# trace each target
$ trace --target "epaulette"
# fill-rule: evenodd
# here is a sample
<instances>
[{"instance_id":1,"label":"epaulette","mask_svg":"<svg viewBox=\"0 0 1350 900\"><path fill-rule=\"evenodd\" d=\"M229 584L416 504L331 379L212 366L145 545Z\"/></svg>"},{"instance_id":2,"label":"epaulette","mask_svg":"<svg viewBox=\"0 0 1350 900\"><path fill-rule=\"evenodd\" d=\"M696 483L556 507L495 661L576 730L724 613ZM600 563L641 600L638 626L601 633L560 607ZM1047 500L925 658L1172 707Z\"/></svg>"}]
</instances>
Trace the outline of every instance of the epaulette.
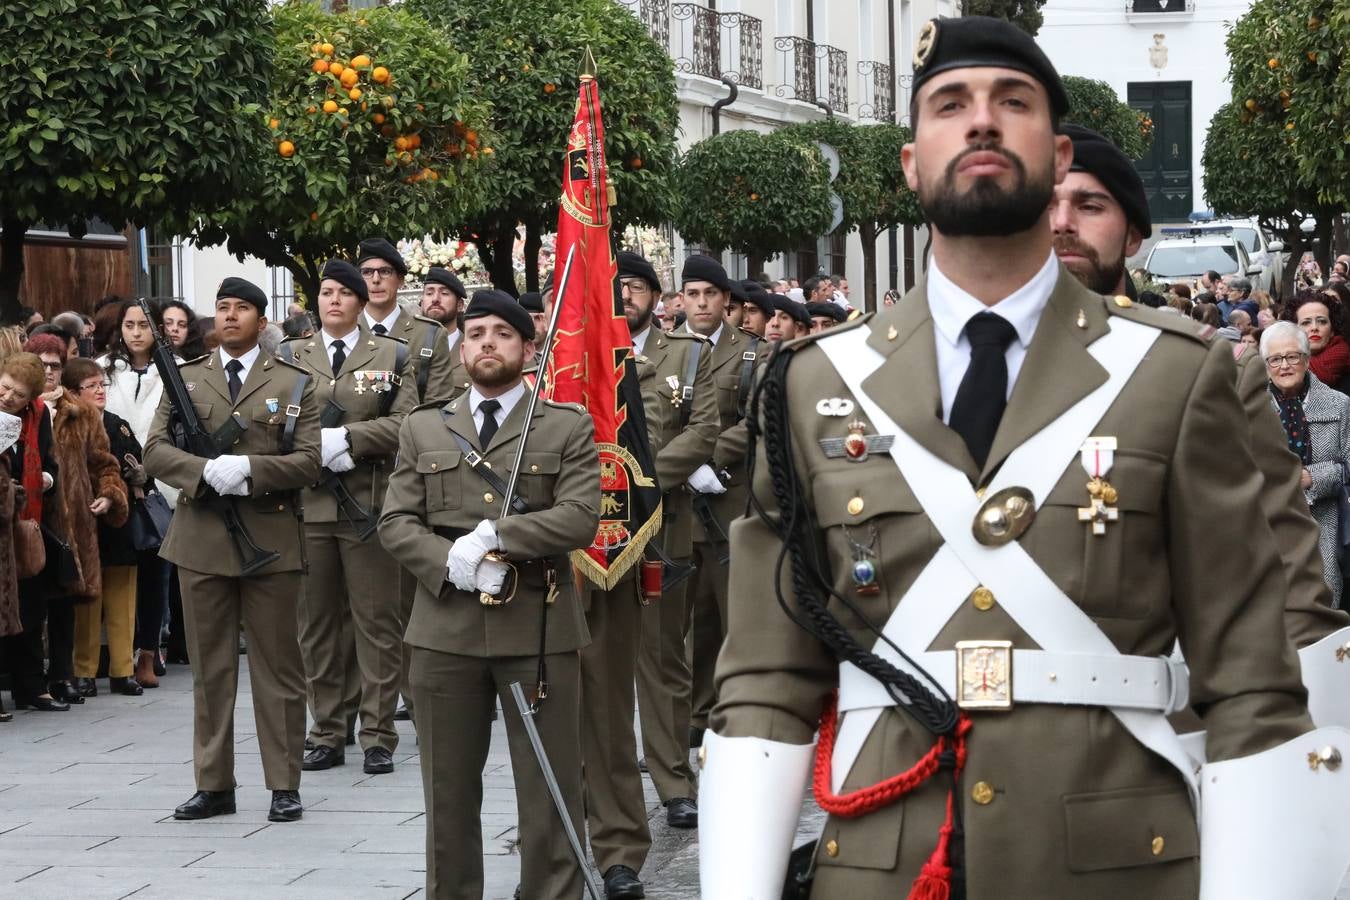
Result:
<instances>
[{"instance_id":1,"label":"epaulette","mask_svg":"<svg viewBox=\"0 0 1350 900\"><path fill-rule=\"evenodd\" d=\"M306 375L308 377L312 377L312 373L304 367L292 361L288 361L278 356L273 356L274 361L281 365L292 369L299 373Z\"/></svg>"},{"instance_id":2,"label":"epaulette","mask_svg":"<svg viewBox=\"0 0 1350 900\"><path fill-rule=\"evenodd\" d=\"M434 409L440 409L446 405L451 401L444 399L441 399L424 402L414 407L409 414L420 411Z\"/></svg>"},{"instance_id":3,"label":"epaulette","mask_svg":"<svg viewBox=\"0 0 1350 900\"><path fill-rule=\"evenodd\" d=\"M710 338L694 333L689 332L682 330L676 329L665 333L666 337L684 340L708 341Z\"/></svg>"},{"instance_id":4,"label":"epaulette","mask_svg":"<svg viewBox=\"0 0 1350 900\"><path fill-rule=\"evenodd\" d=\"M875 317L876 313L864 313L854 318L817 332L797 337L789 341L780 342L779 349L787 348L795 350L821 338L826 337L861 326Z\"/></svg>"},{"instance_id":5,"label":"epaulette","mask_svg":"<svg viewBox=\"0 0 1350 900\"><path fill-rule=\"evenodd\" d=\"M569 410L579 414L583 414L587 412L586 408L580 403L557 401L547 398L541 398L546 405L556 408Z\"/></svg>"},{"instance_id":6,"label":"epaulette","mask_svg":"<svg viewBox=\"0 0 1350 900\"><path fill-rule=\"evenodd\" d=\"M389 340L404 344L409 343L406 339L398 337L389 333L378 333L373 331L369 333L373 337Z\"/></svg>"},{"instance_id":7,"label":"epaulette","mask_svg":"<svg viewBox=\"0 0 1350 900\"><path fill-rule=\"evenodd\" d=\"M283 338L281 344L286 344L302 340L311 340L317 335L310 335L309 337L295 336L290 336Z\"/></svg>"},{"instance_id":8,"label":"epaulette","mask_svg":"<svg viewBox=\"0 0 1350 900\"><path fill-rule=\"evenodd\" d=\"M1207 345L1213 338L1217 331L1213 326L1207 326L1184 316L1162 314L1151 308L1137 303L1124 295L1102 297L1108 314L1118 316L1134 322L1190 338Z\"/></svg>"},{"instance_id":9,"label":"epaulette","mask_svg":"<svg viewBox=\"0 0 1350 900\"><path fill-rule=\"evenodd\" d=\"M441 322L426 316L415 313L412 316L415 320L423 322L428 324L437 326L439 328L444 328L444 326Z\"/></svg>"},{"instance_id":10,"label":"epaulette","mask_svg":"<svg viewBox=\"0 0 1350 900\"><path fill-rule=\"evenodd\" d=\"M206 360L212 355L208 352L190 360L183 360L178 362L177 364L180 369L186 366L202 362Z\"/></svg>"},{"instance_id":11,"label":"epaulette","mask_svg":"<svg viewBox=\"0 0 1350 900\"><path fill-rule=\"evenodd\" d=\"M763 335L760 335L744 327L738 326L737 329L741 334L747 337L760 340L763 340Z\"/></svg>"}]
</instances>

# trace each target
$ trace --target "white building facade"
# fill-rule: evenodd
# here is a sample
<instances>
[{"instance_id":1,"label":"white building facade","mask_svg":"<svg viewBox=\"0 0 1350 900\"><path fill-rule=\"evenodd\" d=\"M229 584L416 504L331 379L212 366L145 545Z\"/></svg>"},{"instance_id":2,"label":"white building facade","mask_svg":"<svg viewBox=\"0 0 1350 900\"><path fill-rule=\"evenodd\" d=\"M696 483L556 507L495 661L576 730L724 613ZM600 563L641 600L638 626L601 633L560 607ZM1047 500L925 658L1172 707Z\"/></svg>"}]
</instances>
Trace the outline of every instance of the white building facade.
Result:
<instances>
[{"instance_id":1,"label":"white building facade","mask_svg":"<svg viewBox=\"0 0 1350 900\"><path fill-rule=\"evenodd\" d=\"M1147 111L1155 123L1151 152L1137 164L1150 198L1150 209L1154 223L1184 221L1191 211L1207 208L1203 190L1201 161L1208 124L1219 107L1230 99L1226 42L1229 27L1251 7L1251 0L1047 0L1038 41L1060 73L1107 81L1130 106Z\"/></svg>"}]
</instances>

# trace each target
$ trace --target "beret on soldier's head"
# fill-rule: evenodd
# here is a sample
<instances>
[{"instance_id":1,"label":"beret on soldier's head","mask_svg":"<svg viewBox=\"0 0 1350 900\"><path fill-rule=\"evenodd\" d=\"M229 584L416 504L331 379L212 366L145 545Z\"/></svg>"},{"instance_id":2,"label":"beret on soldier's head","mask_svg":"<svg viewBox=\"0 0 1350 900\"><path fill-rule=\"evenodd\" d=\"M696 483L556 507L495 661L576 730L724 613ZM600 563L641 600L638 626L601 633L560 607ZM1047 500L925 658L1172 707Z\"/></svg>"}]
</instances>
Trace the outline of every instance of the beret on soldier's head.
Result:
<instances>
[{"instance_id":1,"label":"beret on soldier's head","mask_svg":"<svg viewBox=\"0 0 1350 900\"><path fill-rule=\"evenodd\" d=\"M846 320L846 314L844 310L833 302L813 302L805 305L809 317L827 317L832 319L836 322L842 322Z\"/></svg>"},{"instance_id":2,"label":"beret on soldier's head","mask_svg":"<svg viewBox=\"0 0 1350 900\"><path fill-rule=\"evenodd\" d=\"M620 251L616 256L616 261L619 278L640 278L648 282L651 286L653 291L660 292L662 287L659 278L655 269L647 259L636 253L628 251Z\"/></svg>"},{"instance_id":3,"label":"beret on soldier's head","mask_svg":"<svg viewBox=\"0 0 1350 900\"><path fill-rule=\"evenodd\" d=\"M1151 220L1146 192L1141 178L1134 164L1116 145L1099 133L1079 125L1065 123L1059 131L1071 139L1074 153L1071 171L1084 172L1096 177L1121 206L1128 222L1146 238L1152 234Z\"/></svg>"},{"instance_id":4,"label":"beret on soldier's head","mask_svg":"<svg viewBox=\"0 0 1350 900\"><path fill-rule=\"evenodd\" d=\"M700 254L696 254L689 257L685 262L681 276L681 285L693 281L703 281L711 284L726 292L731 292L731 281L721 263L711 257Z\"/></svg>"},{"instance_id":5,"label":"beret on soldier's head","mask_svg":"<svg viewBox=\"0 0 1350 900\"><path fill-rule=\"evenodd\" d=\"M447 268L436 266L429 268L425 278L425 283L435 283L445 286L457 295L461 301L467 298L467 291L459 278Z\"/></svg>"},{"instance_id":6,"label":"beret on soldier's head","mask_svg":"<svg viewBox=\"0 0 1350 900\"><path fill-rule=\"evenodd\" d=\"M1063 116L1069 108L1069 101L1059 74L1033 38L1021 29L1005 20L981 16L966 16L959 18L930 19L924 26L916 43L913 65L912 96L917 97L922 84L939 73L958 68L995 67L1021 71L1039 81L1047 92L1055 117Z\"/></svg>"},{"instance_id":7,"label":"beret on soldier's head","mask_svg":"<svg viewBox=\"0 0 1350 900\"><path fill-rule=\"evenodd\" d=\"M263 290L245 279L235 276L228 276L221 282L216 295L217 300L224 298L234 298L250 303L259 309L260 313L266 314L268 307L268 297Z\"/></svg>"},{"instance_id":8,"label":"beret on soldier's head","mask_svg":"<svg viewBox=\"0 0 1350 900\"><path fill-rule=\"evenodd\" d=\"M466 324L473 319L489 316L496 316L502 319L521 334L527 340L534 340L536 333L531 315L515 299L505 292L493 289L484 289L474 292L463 315Z\"/></svg>"},{"instance_id":9,"label":"beret on soldier's head","mask_svg":"<svg viewBox=\"0 0 1350 900\"><path fill-rule=\"evenodd\" d=\"M730 300L739 303L747 302L749 293L744 282L733 279L729 282Z\"/></svg>"},{"instance_id":10,"label":"beret on soldier's head","mask_svg":"<svg viewBox=\"0 0 1350 900\"><path fill-rule=\"evenodd\" d=\"M780 311L792 318L798 324L810 329L811 323L811 317L805 304L784 295L770 295L774 302L775 311Z\"/></svg>"},{"instance_id":11,"label":"beret on soldier's head","mask_svg":"<svg viewBox=\"0 0 1350 900\"><path fill-rule=\"evenodd\" d=\"M380 259L388 263L400 277L405 277L408 273L408 268L402 256L394 245L384 238L376 237L362 240L359 245L357 257L357 265L369 259Z\"/></svg>"},{"instance_id":12,"label":"beret on soldier's head","mask_svg":"<svg viewBox=\"0 0 1350 900\"><path fill-rule=\"evenodd\" d=\"M775 308L774 295L770 294L759 282L752 280L746 280L741 282L746 294L746 303L757 307L767 316L772 315Z\"/></svg>"},{"instance_id":13,"label":"beret on soldier's head","mask_svg":"<svg viewBox=\"0 0 1350 900\"><path fill-rule=\"evenodd\" d=\"M527 311L531 313L544 313L544 306L541 293L537 292L525 292L520 295L518 299L519 305Z\"/></svg>"},{"instance_id":14,"label":"beret on soldier's head","mask_svg":"<svg viewBox=\"0 0 1350 900\"><path fill-rule=\"evenodd\" d=\"M358 298L362 304L368 303L369 297L368 289L364 279L357 268L347 261L338 259L330 259L325 264L321 272L321 280L334 280L351 290Z\"/></svg>"}]
</instances>

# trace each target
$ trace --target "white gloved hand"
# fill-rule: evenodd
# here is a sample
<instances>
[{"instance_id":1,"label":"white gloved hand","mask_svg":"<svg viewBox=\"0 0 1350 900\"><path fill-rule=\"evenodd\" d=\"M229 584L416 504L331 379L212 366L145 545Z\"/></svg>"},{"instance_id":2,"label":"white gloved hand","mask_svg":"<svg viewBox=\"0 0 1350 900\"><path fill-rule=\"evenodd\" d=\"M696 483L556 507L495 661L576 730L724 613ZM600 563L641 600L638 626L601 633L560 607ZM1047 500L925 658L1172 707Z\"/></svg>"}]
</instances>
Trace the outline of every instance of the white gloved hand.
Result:
<instances>
[{"instance_id":1,"label":"white gloved hand","mask_svg":"<svg viewBox=\"0 0 1350 900\"><path fill-rule=\"evenodd\" d=\"M331 469L331 461L341 454L350 452L350 445L348 441L348 433L345 427L321 428L321 460L323 465Z\"/></svg>"},{"instance_id":2,"label":"white gloved hand","mask_svg":"<svg viewBox=\"0 0 1350 900\"><path fill-rule=\"evenodd\" d=\"M496 594L501 591L510 568L507 563L491 558L484 558L478 566L476 578L476 587L481 592L489 594Z\"/></svg>"},{"instance_id":3,"label":"white gloved hand","mask_svg":"<svg viewBox=\"0 0 1350 900\"><path fill-rule=\"evenodd\" d=\"M349 471L355 468L355 464L354 460L349 452L344 451L335 457L326 464L326 468L330 471L336 473L341 473Z\"/></svg>"},{"instance_id":4,"label":"white gloved hand","mask_svg":"<svg viewBox=\"0 0 1350 900\"><path fill-rule=\"evenodd\" d=\"M247 482L251 469L247 456L233 455L223 455L207 462L203 470L203 479L220 495L247 495Z\"/></svg>"},{"instance_id":5,"label":"white gloved hand","mask_svg":"<svg viewBox=\"0 0 1350 900\"><path fill-rule=\"evenodd\" d=\"M476 589L478 566L488 552L500 548L495 526L489 521L483 519L473 531L460 538L453 543L447 559L447 581L454 583L460 590L471 591Z\"/></svg>"},{"instance_id":6,"label":"white gloved hand","mask_svg":"<svg viewBox=\"0 0 1350 900\"><path fill-rule=\"evenodd\" d=\"M717 476L709 464L703 464L689 478L687 482L692 489L701 493L710 494L721 494L726 492L726 487Z\"/></svg>"}]
</instances>

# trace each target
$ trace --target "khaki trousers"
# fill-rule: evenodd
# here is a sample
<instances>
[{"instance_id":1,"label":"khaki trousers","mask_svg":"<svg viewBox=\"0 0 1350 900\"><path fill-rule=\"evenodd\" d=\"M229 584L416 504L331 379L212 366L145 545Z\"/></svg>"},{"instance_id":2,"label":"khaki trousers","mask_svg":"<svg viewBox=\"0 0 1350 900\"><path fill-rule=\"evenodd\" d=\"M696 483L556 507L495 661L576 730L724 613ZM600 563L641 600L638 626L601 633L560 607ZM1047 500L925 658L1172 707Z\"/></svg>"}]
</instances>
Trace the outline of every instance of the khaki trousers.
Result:
<instances>
[{"instance_id":1,"label":"khaki trousers","mask_svg":"<svg viewBox=\"0 0 1350 900\"><path fill-rule=\"evenodd\" d=\"M416 593L417 579L405 569L399 568L400 643L402 652L400 690L404 704L410 715L414 715L415 703L412 694L409 678L409 672L411 656L411 648L401 642L410 618Z\"/></svg>"},{"instance_id":2,"label":"khaki trousers","mask_svg":"<svg viewBox=\"0 0 1350 900\"><path fill-rule=\"evenodd\" d=\"M637 697L644 754L649 774L663 803L678 798L696 798L695 778L689 762L688 732L690 723L691 675L684 640L688 579L641 611L641 638L637 664Z\"/></svg>"},{"instance_id":3,"label":"khaki trousers","mask_svg":"<svg viewBox=\"0 0 1350 900\"><path fill-rule=\"evenodd\" d=\"M75 605L74 675L78 678L94 678L97 674L100 657L100 624L106 628L109 659L108 676L114 678L132 676L134 669L134 639L136 620L137 586L137 566L130 565L102 567L102 595Z\"/></svg>"},{"instance_id":4,"label":"khaki trousers","mask_svg":"<svg viewBox=\"0 0 1350 900\"><path fill-rule=\"evenodd\" d=\"M247 577L207 575L179 566L178 571L182 596L187 645L192 663L194 698L194 765L197 790L221 791L234 789L234 719L239 669L238 636L241 623L246 637L252 698L265 784L269 790L295 790L299 788L305 727L304 678L298 643L296 606L301 588L301 573L297 571Z\"/></svg>"},{"instance_id":5,"label":"khaki trousers","mask_svg":"<svg viewBox=\"0 0 1350 900\"><path fill-rule=\"evenodd\" d=\"M394 752L398 743L393 717L397 702L402 654L402 630L398 597L389 589L398 582L398 566L374 535L361 542L346 523L305 524L306 556L309 566L299 617L300 643L309 701L315 722L310 734L314 743L336 749L343 748L351 709L349 695L357 688L360 714L360 743L363 751L378 747ZM353 680L349 674L349 660L353 650L359 674Z\"/></svg>"},{"instance_id":6,"label":"khaki trousers","mask_svg":"<svg viewBox=\"0 0 1350 900\"><path fill-rule=\"evenodd\" d=\"M634 681L643 610L639 600L636 572L630 572L608 592L588 583L586 617L592 642L580 651L582 696L581 743L585 774L586 809L591 849L598 869L602 873L613 865L624 865L639 873L650 850L651 840L641 775L637 765L636 737L634 729Z\"/></svg>"},{"instance_id":7,"label":"khaki trousers","mask_svg":"<svg viewBox=\"0 0 1350 900\"><path fill-rule=\"evenodd\" d=\"M528 693L536 681L537 657L478 658L412 647L409 677L419 713L418 728L426 817L426 895L437 900L481 900L483 893L481 810L483 796L482 775L489 750L493 709L499 699L503 710L520 815L521 897L531 900L578 900L583 890L583 876L571 850L510 691L510 683L518 680ZM577 834L583 836L581 771L578 727L580 678L576 652L547 655L549 694L534 719Z\"/></svg>"},{"instance_id":8,"label":"khaki trousers","mask_svg":"<svg viewBox=\"0 0 1350 900\"><path fill-rule=\"evenodd\" d=\"M729 577L729 566L719 562L719 545L709 542L694 542L692 559L698 570L691 580L686 627L686 644L692 676L691 725L706 729L711 711L716 699L714 677L717 658L724 640Z\"/></svg>"}]
</instances>

